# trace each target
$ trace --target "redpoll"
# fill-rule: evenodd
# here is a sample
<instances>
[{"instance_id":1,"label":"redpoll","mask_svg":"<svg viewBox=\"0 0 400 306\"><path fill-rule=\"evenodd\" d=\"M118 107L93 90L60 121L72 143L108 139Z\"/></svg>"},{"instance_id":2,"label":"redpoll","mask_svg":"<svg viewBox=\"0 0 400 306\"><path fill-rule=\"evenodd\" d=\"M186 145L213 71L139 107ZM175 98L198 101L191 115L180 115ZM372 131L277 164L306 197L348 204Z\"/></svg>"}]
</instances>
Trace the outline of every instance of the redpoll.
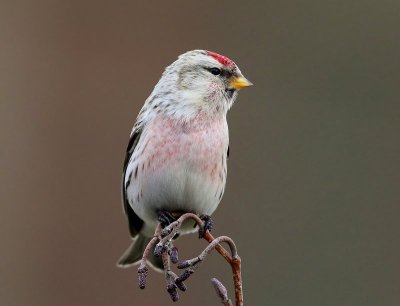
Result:
<instances>
[{"instance_id":1,"label":"redpoll","mask_svg":"<svg viewBox=\"0 0 400 306\"><path fill-rule=\"evenodd\" d=\"M211 215L217 207L224 193L227 171L227 159L229 152L229 139L226 115L236 98L238 90L252 85L242 74L234 62L226 57L210 51L194 50L181 55L175 62L168 66L141 110L131 133L124 164L122 191L124 209L129 222L130 233L133 239L133 243L120 259L118 265L124 267L137 263L141 258L145 247L153 235L159 219L159 213L163 211L177 215L187 212L193 212L200 215ZM162 269L161 259L150 255L149 260L154 268ZM193 232L193 223L184 226L184 233Z\"/></svg>"}]
</instances>

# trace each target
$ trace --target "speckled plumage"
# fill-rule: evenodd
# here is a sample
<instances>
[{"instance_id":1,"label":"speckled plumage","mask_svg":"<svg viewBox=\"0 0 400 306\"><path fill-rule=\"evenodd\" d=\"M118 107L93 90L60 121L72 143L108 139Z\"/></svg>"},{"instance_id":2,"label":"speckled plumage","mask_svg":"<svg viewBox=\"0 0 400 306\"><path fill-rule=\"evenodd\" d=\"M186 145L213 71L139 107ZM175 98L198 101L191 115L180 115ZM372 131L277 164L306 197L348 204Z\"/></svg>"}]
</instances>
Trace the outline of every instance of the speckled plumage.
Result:
<instances>
[{"instance_id":1,"label":"speckled plumage","mask_svg":"<svg viewBox=\"0 0 400 306\"><path fill-rule=\"evenodd\" d=\"M119 266L128 266L137 262L140 258L144 242L153 236L157 221L157 210L165 210L171 212L193 212L200 214L211 215L217 207L224 193L227 171L227 157L229 138L226 115L237 96L237 89L252 85L243 76L234 62L223 56L205 50L194 50L181 55L174 63L167 67L160 80L147 100L139 114L131 134L124 166L123 185L123 198L125 210L129 221L131 235L135 240L132 245L122 257ZM161 263L154 258L149 260L157 267ZM216 76L210 68L218 68L220 73ZM186 232L193 231L193 226L186 226ZM237 85L240 79L242 85Z\"/></svg>"}]
</instances>

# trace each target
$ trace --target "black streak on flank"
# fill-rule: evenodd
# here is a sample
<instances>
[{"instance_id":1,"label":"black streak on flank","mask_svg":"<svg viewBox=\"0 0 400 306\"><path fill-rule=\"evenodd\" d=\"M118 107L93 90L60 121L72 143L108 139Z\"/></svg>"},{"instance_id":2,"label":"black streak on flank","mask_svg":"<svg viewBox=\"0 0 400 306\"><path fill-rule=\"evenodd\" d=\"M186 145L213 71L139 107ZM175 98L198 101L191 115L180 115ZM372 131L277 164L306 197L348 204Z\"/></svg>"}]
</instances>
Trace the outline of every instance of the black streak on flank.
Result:
<instances>
[{"instance_id":1,"label":"black streak on flank","mask_svg":"<svg viewBox=\"0 0 400 306\"><path fill-rule=\"evenodd\" d=\"M223 179L223 175L222 171L219 171L219 177L222 183Z\"/></svg>"},{"instance_id":2,"label":"black streak on flank","mask_svg":"<svg viewBox=\"0 0 400 306\"><path fill-rule=\"evenodd\" d=\"M223 189L222 189L219 196L219 200L221 200L223 195Z\"/></svg>"},{"instance_id":3,"label":"black streak on flank","mask_svg":"<svg viewBox=\"0 0 400 306\"><path fill-rule=\"evenodd\" d=\"M124 163L124 172L126 171L128 164L139 141L141 133L141 131L139 128L138 130L134 130L136 131L131 135L127 149L126 157Z\"/></svg>"},{"instance_id":4,"label":"black streak on flank","mask_svg":"<svg viewBox=\"0 0 400 306\"><path fill-rule=\"evenodd\" d=\"M129 186L131 182L132 172L131 174L130 172L129 177L125 185L126 190Z\"/></svg>"},{"instance_id":5,"label":"black streak on flank","mask_svg":"<svg viewBox=\"0 0 400 306\"><path fill-rule=\"evenodd\" d=\"M132 237L135 237L140 231L144 223L135 213L132 209L130 204L132 204L133 200L132 198L128 199L126 191L126 188L122 188L123 199L124 203L124 209L126 214L128 218L129 226L130 233ZM134 131L131 136L129 142L124 163L123 172L123 177L125 177L127 169L129 163L133 163L132 157L133 154L138 144L141 135L141 131L140 122L135 125L136 126ZM133 171L129 173L129 180L127 181L127 187L131 182L131 178L133 174ZM137 155L133 159L136 160Z\"/></svg>"},{"instance_id":6,"label":"black streak on flank","mask_svg":"<svg viewBox=\"0 0 400 306\"><path fill-rule=\"evenodd\" d=\"M138 166L139 168L138 164L136 167L134 176L136 180L138 173Z\"/></svg>"},{"instance_id":7,"label":"black streak on flank","mask_svg":"<svg viewBox=\"0 0 400 306\"><path fill-rule=\"evenodd\" d=\"M158 95L154 95L148 103L150 106L157 98L158 100Z\"/></svg>"}]
</instances>

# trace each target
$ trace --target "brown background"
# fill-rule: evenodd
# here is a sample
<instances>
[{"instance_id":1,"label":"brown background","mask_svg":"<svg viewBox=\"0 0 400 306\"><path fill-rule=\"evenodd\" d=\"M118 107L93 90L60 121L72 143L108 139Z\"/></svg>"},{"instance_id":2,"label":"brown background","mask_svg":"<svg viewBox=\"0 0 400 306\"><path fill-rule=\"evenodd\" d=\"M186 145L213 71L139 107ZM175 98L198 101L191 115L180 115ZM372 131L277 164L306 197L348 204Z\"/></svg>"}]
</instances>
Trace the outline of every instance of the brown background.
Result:
<instances>
[{"instance_id":1,"label":"brown background","mask_svg":"<svg viewBox=\"0 0 400 306\"><path fill-rule=\"evenodd\" d=\"M162 276L151 272L148 289L137 290L136 269L118 270L114 264L129 242L128 230L120 205L120 178L123 158L131 127L140 108L165 67L184 51L200 48L221 52L234 59L246 76L257 85L243 92L230 113L231 151L227 189L222 204L214 216L217 234L228 234L236 240L242 258L246 305L385 305L400 305L399 276L399 164L399 102L400 6L398 1L191 1L108 1L4 1L0 1L0 201L0 305L172 305L165 291ZM215 275L232 289L229 268L214 253L188 283L189 290L177 305L219 305L209 281ZM182 257L192 257L205 245L194 237L183 238L179 244Z\"/></svg>"}]
</instances>

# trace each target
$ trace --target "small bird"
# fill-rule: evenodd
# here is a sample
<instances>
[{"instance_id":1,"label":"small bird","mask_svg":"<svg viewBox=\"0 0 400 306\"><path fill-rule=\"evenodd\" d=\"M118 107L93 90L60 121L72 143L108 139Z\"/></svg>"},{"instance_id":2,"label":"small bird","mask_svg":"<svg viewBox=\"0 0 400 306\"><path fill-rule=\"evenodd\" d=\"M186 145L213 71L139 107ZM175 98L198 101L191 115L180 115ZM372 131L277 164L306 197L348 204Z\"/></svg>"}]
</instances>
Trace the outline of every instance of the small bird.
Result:
<instances>
[{"instance_id":1,"label":"small bird","mask_svg":"<svg viewBox=\"0 0 400 306\"><path fill-rule=\"evenodd\" d=\"M139 262L143 254L144 249L154 234L155 229L160 219L164 223L172 222L171 218L187 212L191 212L208 217L214 212L221 200L225 189L227 170L227 160L229 153L229 137L226 116L237 96L238 90L253 85L243 75L235 63L225 56L207 50L193 50L180 55L177 60L167 67L150 95L145 102L138 116L131 133L123 169L122 194L124 210L128 220L130 232L133 242L118 261L118 267L128 267ZM152 267L159 271L163 269L162 260L152 254L149 258ZM183 233L195 232L194 223L183 225Z\"/></svg>"}]
</instances>

